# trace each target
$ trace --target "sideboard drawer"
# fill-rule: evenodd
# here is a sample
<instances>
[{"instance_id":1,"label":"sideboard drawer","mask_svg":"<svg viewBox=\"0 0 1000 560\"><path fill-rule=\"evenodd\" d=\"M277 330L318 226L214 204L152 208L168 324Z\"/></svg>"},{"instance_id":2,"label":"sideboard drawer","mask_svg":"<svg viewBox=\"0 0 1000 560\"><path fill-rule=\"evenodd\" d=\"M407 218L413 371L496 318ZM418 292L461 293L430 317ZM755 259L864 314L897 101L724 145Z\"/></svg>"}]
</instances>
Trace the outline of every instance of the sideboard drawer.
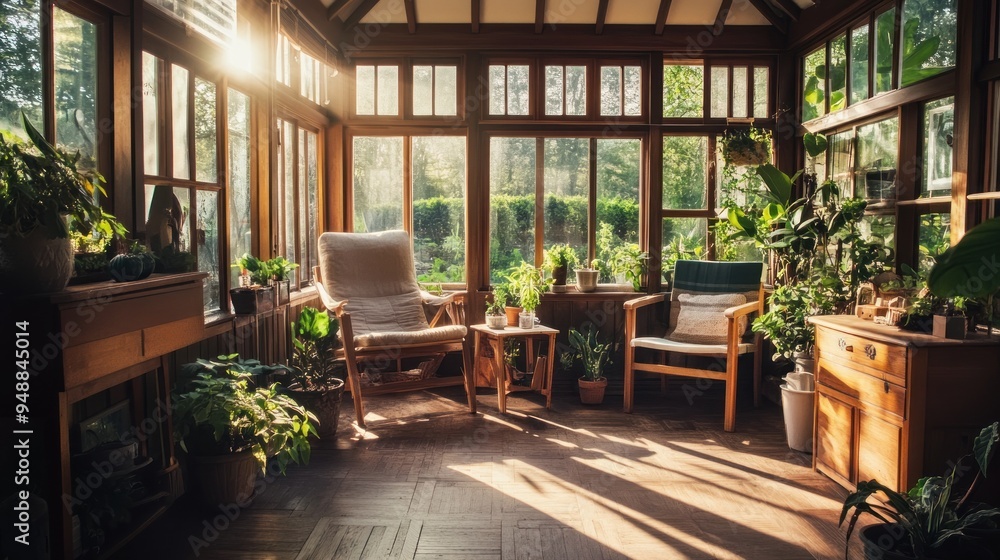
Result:
<instances>
[{"instance_id":1,"label":"sideboard drawer","mask_svg":"<svg viewBox=\"0 0 1000 560\"><path fill-rule=\"evenodd\" d=\"M826 358L824 353L817 365L816 372L816 383L826 386L860 402L873 406L879 410L902 419L906 417L905 403L906 399L906 389L889 380L888 376L884 379L852 368Z\"/></svg>"},{"instance_id":2,"label":"sideboard drawer","mask_svg":"<svg viewBox=\"0 0 1000 560\"><path fill-rule=\"evenodd\" d=\"M878 372L879 377L884 375L890 382L903 387L907 386L905 373L906 369L907 347L899 345L891 345L843 332L838 332L826 329L816 329L816 346L821 349L821 357L829 359L856 369L861 368L872 373Z\"/></svg>"}]
</instances>

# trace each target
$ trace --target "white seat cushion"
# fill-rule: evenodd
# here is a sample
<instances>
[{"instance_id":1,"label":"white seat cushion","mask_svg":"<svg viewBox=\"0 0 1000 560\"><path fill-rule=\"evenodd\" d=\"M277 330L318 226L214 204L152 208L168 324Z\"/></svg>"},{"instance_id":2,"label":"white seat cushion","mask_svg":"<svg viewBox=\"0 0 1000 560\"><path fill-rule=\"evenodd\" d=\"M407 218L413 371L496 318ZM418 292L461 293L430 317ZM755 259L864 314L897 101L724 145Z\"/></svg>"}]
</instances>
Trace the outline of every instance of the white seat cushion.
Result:
<instances>
[{"instance_id":1,"label":"white seat cushion","mask_svg":"<svg viewBox=\"0 0 1000 560\"><path fill-rule=\"evenodd\" d=\"M467 332L466 327L461 325L449 325L440 327L430 328L417 331L400 331L376 332L354 337L356 346L365 348L423 344L428 344L438 342L461 342Z\"/></svg>"},{"instance_id":2,"label":"white seat cushion","mask_svg":"<svg viewBox=\"0 0 1000 560\"><path fill-rule=\"evenodd\" d=\"M658 337L640 337L632 340L630 345L634 348L644 348L662 351L675 352L689 354L699 354L708 355L719 354L724 355L728 352L726 344L711 345L680 342ZM739 354L745 354L753 351L753 344L749 343L740 343L738 351Z\"/></svg>"}]
</instances>

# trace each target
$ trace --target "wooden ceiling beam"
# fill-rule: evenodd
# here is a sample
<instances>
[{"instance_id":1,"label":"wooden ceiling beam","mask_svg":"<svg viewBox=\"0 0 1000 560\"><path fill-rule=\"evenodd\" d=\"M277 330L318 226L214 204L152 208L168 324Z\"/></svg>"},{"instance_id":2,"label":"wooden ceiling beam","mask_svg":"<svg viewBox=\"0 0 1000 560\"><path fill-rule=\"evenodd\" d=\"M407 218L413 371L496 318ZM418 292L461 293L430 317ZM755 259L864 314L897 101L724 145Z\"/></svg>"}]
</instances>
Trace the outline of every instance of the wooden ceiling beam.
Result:
<instances>
[{"instance_id":1,"label":"wooden ceiling beam","mask_svg":"<svg viewBox=\"0 0 1000 560\"><path fill-rule=\"evenodd\" d=\"M671 6L672 0L660 0L660 4L658 9L657 18L655 24L655 35L662 35L664 30Z\"/></svg>"},{"instance_id":2,"label":"wooden ceiling beam","mask_svg":"<svg viewBox=\"0 0 1000 560\"><path fill-rule=\"evenodd\" d=\"M407 22L408 29L410 33L415 33L417 24L415 10L415 0L404 0L404 4Z\"/></svg>"},{"instance_id":3,"label":"wooden ceiling beam","mask_svg":"<svg viewBox=\"0 0 1000 560\"><path fill-rule=\"evenodd\" d=\"M749 0L750 3L776 28L782 33L786 34L788 30L788 25L785 19L765 0Z\"/></svg>"},{"instance_id":4,"label":"wooden ceiling beam","mask_svg":"<svg viewBox=\"0 0 1000 560\"><path fill-rule=\"evenodd\" d=\"M481 17L481 0L471 0L471 25L473 33L479 33L480 29Z\"/></svg>"},{"instance_id":5,"label":"wooden ceiling beam","mask_svg":"<svg viewBox=\"0 0 1000 560\"><path fill-rule=\"evenodd\" d=\"M351 28L355 26L378 4L379 0L363 0L352 13L346 19L344 25L345 28Z\"/></svg>"},{"instance_id":6,"label":"wooden ceiling beam","mask_svg":"<svg viewBox=\"0 0 1000 560\"><path fill-rule=\"evenodd\" d=\"M801 13L801 8L791 0L769 0L790 18L795 21L798 20Z\"/></svg>"},{"instance_id":7,"label":"wooden ceiling beam","mask_svg":"<svg viewBox=\"0 0 1000 560\"><path fill-rule=\"evenodd\" d=\"M726 20L732 7L733 0L723 0L715 19L713 27L713 35L718 36L723 32Z\"/></svg>"},{"instance_id":8,"label":"wooden ceiling beam","mask_svg":"<svg viewBox=\"0 0 1000 560\"><path fill-rule=\"evenodd\" d=\"M536 34L541 34L543 30L544 24L545 4L545 0L536 0L536 9L535 24L534 29Z\"/></svg>"},{"instance_id":9,"label":"wooden ceiling beam","mask_svg":"<svg viewBox=\"0 0 1000 560\"><path fill-rule=\"evenodd\" d=\"M596 34L602 34L606 19L609 1L610 0L600 0L598 9L596 22L595 29Z\"/></svg>"},{"instance_id":10,"label":"wooden ceiling beam","mask_svg":"<svg viewBox=\"0 0 1000 560\"><path fill-rule=\"evenodd\" d=\"M349 4L351 0L334 0L327 9L327 20L331 21L341 13L345 7Z\"/></svg>"}]
</instances>

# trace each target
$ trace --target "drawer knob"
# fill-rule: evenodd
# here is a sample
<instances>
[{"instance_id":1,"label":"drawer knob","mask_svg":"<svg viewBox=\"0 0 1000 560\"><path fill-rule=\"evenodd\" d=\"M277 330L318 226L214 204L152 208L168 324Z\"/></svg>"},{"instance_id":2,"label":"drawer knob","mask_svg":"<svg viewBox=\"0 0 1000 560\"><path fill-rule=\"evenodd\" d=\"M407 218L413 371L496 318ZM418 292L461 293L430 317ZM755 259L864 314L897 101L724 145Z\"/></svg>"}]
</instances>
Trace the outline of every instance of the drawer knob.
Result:
<instances>
[{"instance_id":1,"label":"drawer knob","mask_svg":"<svg viewBox=\"0 0 1000 560\"><path fill-rule=\"evenodd\" d=\"M838 338L838 346L840 350L848 352L853 352L853 346L847 344L846 340L842 338Z\"/></svg>"},{"instance_id":2,"label":"drawer knob","mask_svg":"<svg viewBox=\"0 0 1000 560\"><path fill-rule=\"evenodd\" d=\"M869 359L874 360L876 357L877 353L876 349L873 345L869 344L865 346L865 354Z\"/></svg>"}]
</instances>

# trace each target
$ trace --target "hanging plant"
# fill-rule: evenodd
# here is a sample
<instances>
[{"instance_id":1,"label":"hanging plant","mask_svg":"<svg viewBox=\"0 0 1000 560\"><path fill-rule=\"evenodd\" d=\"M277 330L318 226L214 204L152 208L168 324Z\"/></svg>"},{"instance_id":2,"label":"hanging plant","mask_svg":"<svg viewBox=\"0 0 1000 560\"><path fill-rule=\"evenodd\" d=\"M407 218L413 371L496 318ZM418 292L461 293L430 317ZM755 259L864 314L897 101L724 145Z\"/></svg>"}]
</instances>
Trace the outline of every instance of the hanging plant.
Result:
<instances>
[{"instance_id":1,"label":"hanging plant","mask_svg":"<svg viewBox=\"0 0 1000 560\"><path fill-rule=\"evenodd\" d=\"M771 135L769 131L750 126L745 128L736 128L727 130L720 140L722 155L726 164L736 166L751 166L762 165L770 162L771 146Z\"/></svg>"}]
</instances>

